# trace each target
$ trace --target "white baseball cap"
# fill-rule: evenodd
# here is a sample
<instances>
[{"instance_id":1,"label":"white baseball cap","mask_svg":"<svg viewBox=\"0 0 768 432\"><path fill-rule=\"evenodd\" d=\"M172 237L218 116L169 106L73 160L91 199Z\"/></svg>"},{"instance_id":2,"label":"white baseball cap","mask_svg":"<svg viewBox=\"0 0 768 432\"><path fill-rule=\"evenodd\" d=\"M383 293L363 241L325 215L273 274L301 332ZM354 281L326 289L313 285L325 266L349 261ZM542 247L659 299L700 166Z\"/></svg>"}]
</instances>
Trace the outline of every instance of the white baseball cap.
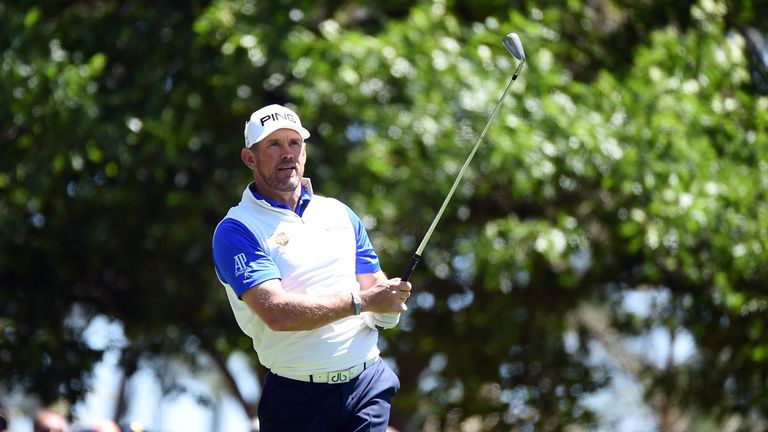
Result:
<instances>
[{"instance_id":1,"label":"white baseball cap","mask_svg":"<svg viewBox=\"0 0 768 432\"><path fill-rule=\"evenodd\" d=\"M251 114L250 119L246 121L244 133L245 137L245 147L249 148L254 144L260 141L273 132L279 129L290 129L299 133L304 141L311 135L301 124L299 116L293 111L281 105L273 104L259 109Z\"/></svg>"}]
</instances>

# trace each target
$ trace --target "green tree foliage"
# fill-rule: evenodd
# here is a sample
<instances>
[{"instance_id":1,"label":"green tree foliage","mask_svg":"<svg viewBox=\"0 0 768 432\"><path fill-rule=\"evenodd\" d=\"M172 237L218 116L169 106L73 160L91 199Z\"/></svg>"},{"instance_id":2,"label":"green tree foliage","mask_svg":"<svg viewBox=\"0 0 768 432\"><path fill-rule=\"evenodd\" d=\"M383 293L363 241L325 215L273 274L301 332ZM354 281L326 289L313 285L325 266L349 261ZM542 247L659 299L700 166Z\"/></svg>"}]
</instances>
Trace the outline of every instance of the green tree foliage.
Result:
<instances>
[{"instance_id":1,"label":"green tree foliage","mask_svg":"<svg viewBox=\"0 0 768 432\"><path fill-rule=\"evenodd\" d=\"M308 171L320 193L343 198L364 218L388 274L396 276L416 247L517 63L499 43L508 31L520 33L529 59L431 241L413 279L416 291L400 329L382 334L384 353L395 361L403 384L393 420L402 428L449 430L470 421L488 430L523 427L554 431L601 422L582 402L609 381L608 371L588 359L596 328L578 318L585 304L604 312L625 336L660 327L691 332L697 346L694 358L662 369L643 359L633 372L646 386L649 406L710 413L715 422L733 414L760 419L768 406L763 390L768 343L761 316L766 311L766 213L768 99L752 86L742 29L759 23L754 2L537 2L519 2L517 9L495 2L292 2L219 1L176 4L132 2L0 3L2 84L0 88L0 280L0 382L38 394L44 401L80 398L88 388L90 370L101 354L82 341L82 329L99 313L124 323L129 343L122 360L129 372L144 358L179 356L194 364L202 350L219 359L251 345L239 333L212 270L209 250L211 231L249 179L238 158L242 122L255 107L271 102L294 104L312 133ZM670 295L658 313L643 318L620 308L625 291L663 289Z\"/></svg>"},{"instance_id":2,"label":"green tree foliage","mask_svg":"<svg viewBox=\"0 0 768 432\"><path fill-rule=\"evenodd\" d=\"M209 112L203 103L209 91L202 83L215 62L194 57L206 57L205 50L189 50L196 36L188 22L196 15L194 4L187 9L135 4L104 3L95 8L87 2L71 5L3 6L3 71L2 218L5 228L2 233L3 341L4 377L27 384L40 364L51 363L57 374L46 378L51 391L41 392L37 384L31 387L46 400L82 395L87 377L78 378L98 356L82 346L81 332L90 317L100 313L121 321L137 352L194 353L198 344L222 338L221 329L207 324L229 320L217 291L198 289L213 284L208 269L210 228L219 214L208 206L226 181L224 154L211 142L215 110Z\"/></svg>"}]
</instances>

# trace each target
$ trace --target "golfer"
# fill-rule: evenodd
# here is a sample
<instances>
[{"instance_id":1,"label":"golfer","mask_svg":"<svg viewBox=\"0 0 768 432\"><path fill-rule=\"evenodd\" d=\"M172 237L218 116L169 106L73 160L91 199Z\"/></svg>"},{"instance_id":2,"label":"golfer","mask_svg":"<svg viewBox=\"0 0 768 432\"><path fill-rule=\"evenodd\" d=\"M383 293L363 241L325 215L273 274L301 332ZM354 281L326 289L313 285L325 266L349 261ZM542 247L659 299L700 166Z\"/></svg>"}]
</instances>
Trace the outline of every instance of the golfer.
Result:
<instances>
[{"instance_id":1,"label":"golfer","mask_svg":"<svg viewBox=\"0 0 768 432\"><path fill-rule=\"evenodd\" d=\"M241 151L241 160L253 172L253 181L245 188L240 203L231 209L216 228L213 237L213 257L216 273L224 287L236 319L242 331L251 337L259 361L267 370L258 409L261 431L385 431L388 424L391 400L400 387L398 377L379 357L377 326L384 328L395 326L400 313L406 310L405 302L410 295L411 284L385 277L362 222L352 210L338 200L314 194L310 180L303 177L307 156L306 140L310 135L294 111L279 105L268 105L254 112L245 126L245 146Z\"/></svg>"}]
</instances>

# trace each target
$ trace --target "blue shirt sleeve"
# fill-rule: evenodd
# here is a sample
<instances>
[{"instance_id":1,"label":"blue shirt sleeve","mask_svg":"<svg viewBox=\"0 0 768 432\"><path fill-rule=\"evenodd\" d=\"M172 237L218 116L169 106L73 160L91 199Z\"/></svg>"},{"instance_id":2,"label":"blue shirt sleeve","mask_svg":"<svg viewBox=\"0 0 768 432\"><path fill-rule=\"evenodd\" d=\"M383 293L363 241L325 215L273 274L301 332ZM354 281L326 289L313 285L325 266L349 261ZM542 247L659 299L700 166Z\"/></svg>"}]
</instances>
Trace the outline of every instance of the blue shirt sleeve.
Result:
<instances>
[{"instance_id":1,"label":"blue shirt sleeve","mask_svg":"<svg viewBox=\"0 0 768 432\"><path fill-rule=\"evenodd\" d=\"M233 219L224 219L215 230L213 238L213 259L216 272L221 281L231 286L239 298L249 289L271 279L280 279L281 275L275 263L266 253L251 231L240 222Z\"/></svg>"},{"instance_id":2,"label":"blue shirt sleeve","mask_svg":"<svg viewBox=\"0 0 768 432\"><path fill-rule=\"evenodd\" d=\"M378 257L371 243L364 225L358 216L347 206L348 213L356 235L356 259L355 268L356 274L364 274L375 273L381 269Z\"/></svg>"}]
</instances>

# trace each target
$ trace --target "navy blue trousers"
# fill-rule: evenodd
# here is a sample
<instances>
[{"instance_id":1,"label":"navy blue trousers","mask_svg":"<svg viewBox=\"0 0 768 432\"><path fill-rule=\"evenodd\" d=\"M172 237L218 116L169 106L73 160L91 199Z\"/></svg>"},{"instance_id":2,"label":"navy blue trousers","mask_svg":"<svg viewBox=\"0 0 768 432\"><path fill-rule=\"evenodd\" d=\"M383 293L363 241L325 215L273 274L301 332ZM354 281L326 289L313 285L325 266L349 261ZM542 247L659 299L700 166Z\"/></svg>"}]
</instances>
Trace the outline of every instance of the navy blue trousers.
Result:
<instances>
[{"instance_id":1,"label":"navy blue trousers","mask_svg":"<svg viewBox=\"0 0 768 432\"><path fill-rule=\"evenodd\" d=\"M262 432L280 431L359 432L367 431L384 432L388 426L391 400L400 388L399 377L380 359L357 377L346 383L338 384L314 383L298 381L278 376L270 372L266 374L262 393L258 408L259 423Z\"/></svg>"}]
</instances>

